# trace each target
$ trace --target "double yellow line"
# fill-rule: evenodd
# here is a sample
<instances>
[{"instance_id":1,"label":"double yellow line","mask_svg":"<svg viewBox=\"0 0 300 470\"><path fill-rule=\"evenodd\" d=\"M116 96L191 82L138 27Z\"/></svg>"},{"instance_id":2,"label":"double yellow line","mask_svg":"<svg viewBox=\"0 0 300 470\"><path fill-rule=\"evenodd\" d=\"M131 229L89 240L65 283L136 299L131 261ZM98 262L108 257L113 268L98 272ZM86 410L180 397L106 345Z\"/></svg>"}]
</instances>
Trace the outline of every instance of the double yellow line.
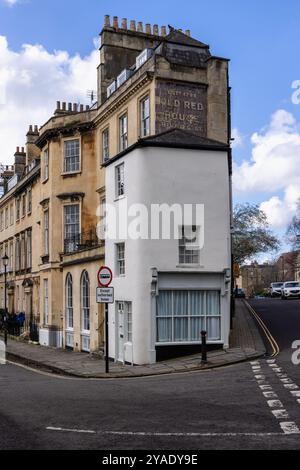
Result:
<instances>
[{"instance_id":1,"label":"double yellow line","mask_svg":"<svg viewBox=\"0 0 300 470\"><path fill-rule=\"evenodd\" d=\"M273 351L271 357L275 357L279 354L280 350L280 349L276 341L267 327L263 321L256 312L250 305L246 300L245 302L250 311L257 321L261 327L269 342Z\"/></svg>"}]
</instances>

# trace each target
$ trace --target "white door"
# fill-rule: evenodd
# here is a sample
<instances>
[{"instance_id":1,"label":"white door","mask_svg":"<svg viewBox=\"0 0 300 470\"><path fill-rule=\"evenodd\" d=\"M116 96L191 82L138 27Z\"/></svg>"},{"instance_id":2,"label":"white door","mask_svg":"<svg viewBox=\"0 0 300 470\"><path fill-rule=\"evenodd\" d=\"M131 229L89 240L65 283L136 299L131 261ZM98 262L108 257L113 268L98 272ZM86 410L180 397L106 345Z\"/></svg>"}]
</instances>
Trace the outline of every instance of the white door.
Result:
<instances>
[{"instance_id":1,"label":"white door","mask_svg":"<svg viewBox=\"0 0 300 470\"><path fill-rule=\"evenodd\" d=\"M118 302L118 324L117 339L118 357L118 361L123 362L124 362L124 355L125 329L125 303L123 302Z\"/></svg>"}]
</instances>

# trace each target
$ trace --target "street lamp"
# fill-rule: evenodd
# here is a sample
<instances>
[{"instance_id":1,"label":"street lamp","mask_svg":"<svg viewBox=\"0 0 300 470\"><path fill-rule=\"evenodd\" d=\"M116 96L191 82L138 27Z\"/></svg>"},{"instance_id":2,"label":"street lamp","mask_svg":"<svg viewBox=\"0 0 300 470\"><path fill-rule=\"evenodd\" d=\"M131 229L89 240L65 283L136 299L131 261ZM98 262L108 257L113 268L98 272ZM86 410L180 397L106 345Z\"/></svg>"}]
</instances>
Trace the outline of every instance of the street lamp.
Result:
<instances>
[{"instance_id":1,"label":"street lamp","mask_svg":"<svg viewBox=\"0 0 300 470\"><path fill-rule=\"evenodd\" d=\"M4 307L4 320L5 328L4 332L5 336L4 338L5 342L5 345L7 345L7 332L8 328L7 309L7 296L6 292L7 286L7 269L9 258L6 253L5 254L2 258L3 263L4 267L4 275L5 277L4 282L5 280L4 287L4 300L5 298Z\"/></svg>"}]
</instances>

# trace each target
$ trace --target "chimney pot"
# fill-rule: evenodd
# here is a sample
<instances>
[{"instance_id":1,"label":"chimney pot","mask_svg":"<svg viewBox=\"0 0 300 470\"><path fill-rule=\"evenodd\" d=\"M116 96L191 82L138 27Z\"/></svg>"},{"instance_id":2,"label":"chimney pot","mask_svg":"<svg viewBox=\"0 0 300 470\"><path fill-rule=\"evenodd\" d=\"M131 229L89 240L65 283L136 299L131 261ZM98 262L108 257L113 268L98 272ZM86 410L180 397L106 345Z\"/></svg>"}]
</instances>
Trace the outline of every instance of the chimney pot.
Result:
<instances>
[{"instance_id":1,"label":"chimney pot","mask_svg":"<svg viewBox=\"0 0 300 470\"><path fill-rule=\"evenodd\" d=\"M68 103L68 111L71 112L72 112L72 103Z\"/></svg>"},{"instance_id":2,"label":"chimney pot","mask_svg":"<svg viewBox=\"0 0 300 470\"><path fill-rule=\"evenodd\" d=\"M113 27L116 29L118 29L119 25L118 24L118 18L119 17L115 16L113 18Z\"/></svg>"},{"instance_id":3,"label":"chimney pot","mask_svg":"<svg viewBox=\"0 0 300 470\"><path fill-rule=\"evenodd\" d=\"M166 26L161 26L161 36L166 36L167 35Z\"/></svg>"},{"instance_id":4,"label":"chimney pot","mask_svg":"<svg viewBox=\"0 0 300 470\"><path fill-rule=\"evenodd\" d=\"M66 111L66 102L63 102L62 105L62 110L65 111Z\"/></svg>"},{"instance_id":5,"label":"chimney pot","mask_svg":"<svg viewBox=\"0 0 300 470\"><path fill-rule=\"evenodd\" d=\"M77 103L73 103L73 112L77 112Z\"/></svg>"},{"instance_id":6,"label":"chimney pot","mask_svg":"<svg viewBox=\"0 0 300 470\"><path fill-rule=\"evenodd\" d=\"M151 26L148 22L146 25L146 34L151 34Z\"/></svg>"},{"instance_id":7,"label":"chimney pot","mask_svg":"<svg viewBox=\"0 0 300 470\"><path fill-rule=\"evenodd\" d=\"M60 110L60 105L61 105L60 101L57 101L57 110Z\"/></svg>"},{"instance_id":8,"label":"chimney pot","mask_svg":"<svg viewBox=\"0 0 300 470\"><path fill-rule=\"evenodd\" d=\"M127 30L127 18L123 18L122 21L122 29Z\"/></svg>"},{"instance_id":9,"label":"chimney pot","mask_svg":"<svg viewBox=\"0 0 300 470\"><path fill-rule=\"evenodd\" d=\"M130 23L130 30L132 31L136 31L136 25L135 20L131 20Z\"/></svg>"},{"instance_id":10,"label":"chimney pot","mask_svg":"<svg viewBox=\"0 0 300 470\"><path fill-rule=\"evenodd\" d=\"M110 15L105 15L104 18L104 27L110 27Z\"/></svg>"},{"instance_id":11,"label":"chimney pot","mask_svg":"<svg viewBox=\"0 0 300 470\"><path fill-rule=\"evenodd\" d=\"M89 105L86 105L86 110L87 112L90 108Z\"/></svg>"},{"instance_id":12,"label":"chimney pot","mask_svg":"<svg viewBox=\"0 0 300 470\"><path fill-rule=\"evenodd\" d=\"M83 112L84 110L84 106L82 103L80 106L80 112Z\"/></svg>"},{"instance_id":13,"label":"chimney pot","mask_svg":"<svg viewBox=\"0 0 300 470\"><path fill-rule=\"evenodd\" d=\"M21 153L24 153L24 147L21 147Z\"/></svg>"},{"instance_id":14,"label":"chimney pot","mask_svg":"<svg viewBox=\"0 0 300 470\"><path fill-rule=\"evenodd\" d=\"M19 153L20 152L20 148L18 147L16 147L16 153Z\"/></svg>"},{"instance_id":15,"label":"chimney pot","mask_svg":"<svg viewBox=\"0 0 300 470\"><path fill-rule=\"evenodd\" d=\"M33 127L31 124L29 127L29 133L32 133L33 131Z\"/></svg>"},{"instance_id":16,"label":"chimney pot","mask_svg":"<svg viewBox=\"0 0 300 470\"><path fill-rule=\"evenodd\" d=\"M182 33L184 31L181 29L177 30Z\"/></svg>"},{"instance_id":17,"label":"chimney pot","mask_svg":"<svg viewBox=\"0 0 300 470\"><path fill-rule=\"evenodd\" d=\"M138 22L138 28L137 28L139 32L143 32L143 23L142 22Z\"/></svg>"},{"instance_id":18,"label":"chimney pot","mask_svg":"<svg viewBox=\"0 0 300 470\"><path fill-rule=\"evenodd\" d=\"M191 32L189 29L185 31L185 34L188 36L190 36Z\"/></svg>"},{"instance_id":19,"label":"chimney pot","mask_svg":"<svg viewBox=\"0 0 300 470\"><path fill-rule=\"evenodd\" d=\"M155 35L159 35L159 29L157 24L154 24L153 27L153 34Z\"/></svg>"},{"instance_id":20,"label":"chimney pot","mask_svg":"<svg viewBox=\"0 0 300 470\"><path fill-rule=\"evenodd\" d=\"M37 134L39 133L38 129L38 125L35 125L34 128L34 133Z\"/></svg>"}]
</instances>

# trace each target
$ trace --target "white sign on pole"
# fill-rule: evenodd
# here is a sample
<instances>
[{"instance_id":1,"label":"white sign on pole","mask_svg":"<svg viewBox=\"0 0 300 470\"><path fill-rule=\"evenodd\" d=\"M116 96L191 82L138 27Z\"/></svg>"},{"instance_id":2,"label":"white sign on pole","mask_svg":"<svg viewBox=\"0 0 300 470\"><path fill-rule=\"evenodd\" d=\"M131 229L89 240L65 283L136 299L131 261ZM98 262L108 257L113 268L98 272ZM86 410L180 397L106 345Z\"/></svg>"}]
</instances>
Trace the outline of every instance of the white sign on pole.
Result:
<instances>
[{"instance_id":1,"label":"white sign on pole","mask_svg":"<svg viewBox=\"0 0 300 470\"><path fill-rule=\"evenodd\" d=\"M98 287L96 291L96 299L97 303L107 303L109 304L114 303L114 289L115 288L111 287L106 288Z\"/></svg>"}]
</instances>

